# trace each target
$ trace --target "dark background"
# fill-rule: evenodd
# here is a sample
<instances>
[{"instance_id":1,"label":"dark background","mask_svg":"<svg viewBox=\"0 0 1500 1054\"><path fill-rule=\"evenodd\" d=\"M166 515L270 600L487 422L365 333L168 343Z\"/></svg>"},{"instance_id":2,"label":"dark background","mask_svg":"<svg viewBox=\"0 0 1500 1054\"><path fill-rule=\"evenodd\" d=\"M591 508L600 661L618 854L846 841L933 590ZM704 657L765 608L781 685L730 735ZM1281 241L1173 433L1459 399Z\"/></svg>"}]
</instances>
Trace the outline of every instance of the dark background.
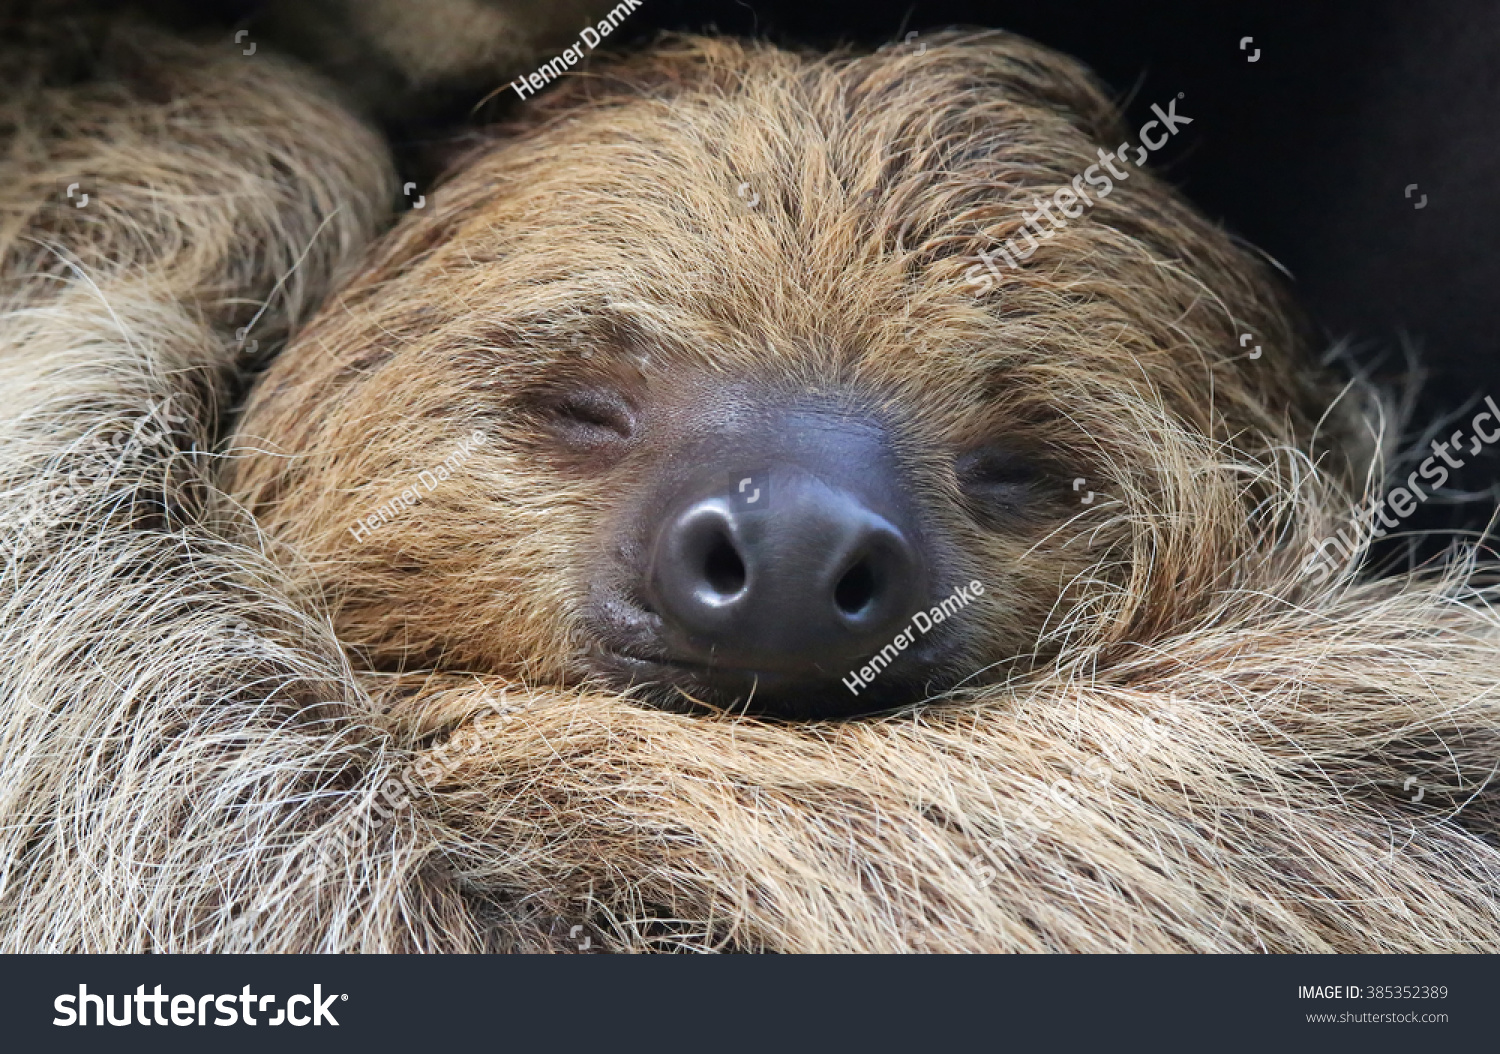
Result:
<instances>
[{"instance_id":1,"label":"dark background","mask_svg":"<svg viewBox=\"0 0 1500 1054\"><path fill-rule=\"evenodd\" d=\"M1127 964L1112 956L583 956L32 955L0 957L0 1003L7 1049L62 1054L73 1051L235 1052L403 1052L463 1049L563 1052L647 1049L656 1052L962 1052L1018 1049L1192 1051L1357 1051L1361 1054L1492 1049L1500 957L1475 955L1383 956L1133 956ZM81 983L92 993L119 996L160 985L164 994L276 993L278 1008L297 993L348 994L330 1007L340 1025L311 1028L253 1026L54 1027L56 995L77 993ZM1308 1013L1447 1014L1446 1023L1308 1023ZM1447 998L1370 999L1371 986L1445 986ZM1359 986L1361 998L1301 998L1302 986Z\"/></svg>"},{"instance_id":2,"label":"dark background","mask_svg":"<svg viewBox=\"0 0 1500 1054\"><path fill-rule=\"evenodd\" d=\"M1412 354L1424 378L1408 430L1410 439L1475 406L1488 394L1500 399L1500 264L1489 250L1500 238L1500 144L1500 0L1286 0L1274 4L1233 0L1056 0L645 0L610 40L610 47L643 43L664 29L758 35L786 44L881 46L919 32L957 25L1007 28L1084 60L1125 103L1132 129L1149 119L1149 106L1185 92L1178 111L1194 120L1151 163L1212 217L1280 263L1292 277L1294 292L1329 344L1350 341L1357 364L1394 384L1411 375ZM1427 503L1404 525L1411 531L1485 527L1494 508L1500 453L1489 452L1455 474L1441 497L1473 496L1464 504ZM165 0L206 20L254 27L261 4L256 0ZM443 118L425 112L419 126L391 129L398 148L443 135ZM443 109L450 120L465 117L475 100L459 98ZM1422 547L1427 554L1443 547L1437 537Z\"/></svg>"}]
</instances>

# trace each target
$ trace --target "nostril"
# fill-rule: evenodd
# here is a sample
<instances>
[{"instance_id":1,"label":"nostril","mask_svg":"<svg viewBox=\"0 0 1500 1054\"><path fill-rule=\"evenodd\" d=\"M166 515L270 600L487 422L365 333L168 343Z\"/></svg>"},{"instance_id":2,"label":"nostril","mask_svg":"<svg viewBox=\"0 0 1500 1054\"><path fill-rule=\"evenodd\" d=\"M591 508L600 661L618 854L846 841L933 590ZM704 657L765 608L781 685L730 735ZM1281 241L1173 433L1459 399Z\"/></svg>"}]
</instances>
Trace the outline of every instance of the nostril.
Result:
<instances>
[{"instance_id":1,"label":"nostril","mask_svg":"<svg viewBox=\"0 0 1500 1054\"><path fill-rule=\"evenodd\" d=\"M855 617L872 604L875 597L877 582L876 576L868 558L863 557L846 571L835 586L834 597L836 605L846 616Z\"/></svg>"},{"instance_id":2,"label":"nostril","mask_svg":"<svg viewBox=\"0 0 1500 1054\"><path fill-rule=\"evenodd\" d=\"M721 533L716 535L704 558L704 576L710 587L724 599L740 593L746 584L747 574L744 562L728 537Z\"/></svg>"}]
</instances>

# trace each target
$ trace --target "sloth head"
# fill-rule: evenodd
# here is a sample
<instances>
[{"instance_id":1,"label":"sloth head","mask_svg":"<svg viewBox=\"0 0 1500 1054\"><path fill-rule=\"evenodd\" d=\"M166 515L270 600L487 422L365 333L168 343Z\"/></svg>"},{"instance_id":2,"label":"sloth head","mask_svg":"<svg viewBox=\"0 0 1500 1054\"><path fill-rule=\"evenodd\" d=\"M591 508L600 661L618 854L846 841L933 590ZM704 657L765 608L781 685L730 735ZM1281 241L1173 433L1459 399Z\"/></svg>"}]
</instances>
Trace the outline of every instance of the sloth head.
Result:
<instances>
[{"instance_id":1,"label":"sloth head","mask_svg":"<svg viewBox=\"0 0 1500 1054\"><path fill-rule=\"evenodd\" d=\"M1298 364L1295 330L1260 266L1137 164L1144 155L1090 77L1073 62L1005 34L929 37L926 48L815 56L721 40L682 40L554 87L462 160L261 378L242 423L229 485L291 554L287 566L330 606L342 638L377 668L475 670L548 683L590 683L671 705L708 702L793 717L840 716L889 708L1182 626L1278 528L1269 509L1287 481L1281 451L1305 447L1323 394Z\"/></svg>"}]
</instances>

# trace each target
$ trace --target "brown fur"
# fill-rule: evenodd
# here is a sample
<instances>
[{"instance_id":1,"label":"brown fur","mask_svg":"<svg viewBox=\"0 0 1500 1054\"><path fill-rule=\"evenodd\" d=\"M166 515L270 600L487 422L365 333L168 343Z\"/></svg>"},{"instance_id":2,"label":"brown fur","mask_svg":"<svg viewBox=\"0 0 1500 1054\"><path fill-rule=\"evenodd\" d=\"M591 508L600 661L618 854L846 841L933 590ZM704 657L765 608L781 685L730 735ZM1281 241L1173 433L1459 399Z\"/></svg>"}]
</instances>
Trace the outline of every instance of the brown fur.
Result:
<instances>
[{"instance_id":1,"label":"brown fur","mask_svg":"<svg viewBox=\"0 0 1500 1054\"><path fill-rule=\"evenodd\" d=\"M1146 173L1137 173L979 302L961 282L973 254L1009 234L1035 192L1069 180L1120 137L1107 101L1072 62L995 33L869 56L811 57L720 41L682 41L555 91L455 171L303 328L256 389L223 480L204 456L136 466L7 568L0 620L7 646L2 931L14 948L488 949L571 946L565 931L587 923L602 947L812 950L1475 950L1500 942L1494 621L1462 562L1444 578L1356 582L1354 565L1321 583L1299 573L1314 543L1348 512L1363 457L1346 423L1321 442L1317 421L1330 400L1263 269ZM579 679L580 568L621 477L603 478L551 460L517 396L542 374L617 369L690 390L694 376L770 375L800 386L854 385L909 421L932 500L952 494L943 451L1003 428L1104 496L1018 541L948 518L987 594L969 647L976 668L1034 652L1039 662L878 720L798 725L666 713ZM88 268L110 282L27 286L0 325L0 368L31 386L0 467L16 492L57 481L78 436L181 386L163 338L224 265L132 219L162 285L132 286L106 239ZM270 304L261 322L279 333L356 253L369 225L317 240L316 173L335 173L359 127L337 122L297 141L297 177L278 213L282 245L320 247L299 268L299 298L266 287L287 265L254 257L240 284ZM355 545L350 524L444 458L476 427L490 439L419 505ZM178 358L221 366L236 311L197 309ZM19 250L45 220L33 210L8 233L7 279L48 266ZM80 346L109 369L69 376L43 352ZM178 128L154 147L156 167L196 149ZM377 191L366 169L334 176L339 196ZM41 310L53 295L100 306L70 316ZM126 378L116 411L78 407ZM208 229L239 221L204 208L176 213ZM307 85L266 103L292 110L319 93ZM232 156L236 167L276 153L264 139ZM747 212L735 189L752 180L764 204ZM1246 330L1266 349L1260 362L1240 358ZM187 80L178 90L208 100L224 89ZM1400 789L1413 777L1429 789L1419 804ZM91 666L70 657L87 636Z\"/></svg>"},{"instance_id":2,"label":"brown fur","mask_svg":"<svg viewBox=\"0 0 1500 1054\"><path fill-rule=\"evenodd\" d=\"M1008 235L1029 203L1088 167L1098 143L1120 142L1108 104L1075 65L1009 38L992 36L906 54L818 58L706 40L665 48L559 94L464 163L435 194L437 212L408 218L373 264L275 365L253 400L240 434L279 455L242 462L232 483L266 529L306 558L309 593L334 595L341 637L389 668L411 659L543 681L580 674L578 614L603 522L643 469L629 460L602 473L558 466L526 400L538 388L584 378L644 374L644 387L677 393L749 379L798 391L852 391L906 423L910 459L967 561L958 578L987 584L968 660L976 668L1031 650L1042 628L1080 650L1190 626L1214 591L1273 555L1267 542L1287 525L1250 512L1289 487L1330 395L1293 364L1304 353L1262 268L1145 173L1137 175L1039 251L1026 272L977 302L961 277L977 251ZM1105 496L1090 508L1070 492L1063 511L1025 532L982 530L959 509L950 451L999 435ZM393 498L475 428L495 435L455 483L367 539L354 539L349 526ZM733 189L749 177L766 203L749 211ZM1248 328L1269 351L1250 361L1236 338ZM1070 582L1083 608L1055 607Z\"/></svg>"}]
</instances>

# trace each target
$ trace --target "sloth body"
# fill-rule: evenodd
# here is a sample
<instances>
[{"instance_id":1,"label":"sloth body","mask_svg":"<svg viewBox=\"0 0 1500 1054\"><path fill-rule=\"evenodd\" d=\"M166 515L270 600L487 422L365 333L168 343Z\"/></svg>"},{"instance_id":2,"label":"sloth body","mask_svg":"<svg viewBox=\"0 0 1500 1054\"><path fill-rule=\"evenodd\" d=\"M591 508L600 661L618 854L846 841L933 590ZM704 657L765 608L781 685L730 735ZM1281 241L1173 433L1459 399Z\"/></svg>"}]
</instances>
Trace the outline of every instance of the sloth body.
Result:
<instances>
[{"instance_id":1,"label":"sloth body","mask_svg":"<svg viewBox=\"0 0 1500 1054\"><path fill-rule=\"evenodd\" d=\"M1315 369L1291 312L1261 265L1140 167L1045 237L1038 208L1128 140L1096 84L1074 63L1009 35L977 33L864 55L812 56L719 40L681 40L553 87L464 158L418 209L378 235L396 184L378 141L313 79L271 60L253 69L178 42L132 37L110 92L65 88L14 104L17 128L55 102L88 116L9 169L0 373L19 406L0 438L7 491L27 498L168 396L196 409L170 451L144 446L7 566L0 626L13 661L3 683L0 934L18 950L560 950L581 924L609 950L1478 950L1500 942L1500 807L1489 784L1500 750L1493 619L1469 572L1357 582L1354 559L1317 578L1302 567L1353 504L1368 452ZM212 420L230 410L236 349L290 339L255 386L220 458L206 456ZM106 221L36 204L72 181L92 181ZM1036 246L1001 270L972 268L1030 222ZM36 246L67 245L81 277Z\"/></svg>"}]
</instances>

